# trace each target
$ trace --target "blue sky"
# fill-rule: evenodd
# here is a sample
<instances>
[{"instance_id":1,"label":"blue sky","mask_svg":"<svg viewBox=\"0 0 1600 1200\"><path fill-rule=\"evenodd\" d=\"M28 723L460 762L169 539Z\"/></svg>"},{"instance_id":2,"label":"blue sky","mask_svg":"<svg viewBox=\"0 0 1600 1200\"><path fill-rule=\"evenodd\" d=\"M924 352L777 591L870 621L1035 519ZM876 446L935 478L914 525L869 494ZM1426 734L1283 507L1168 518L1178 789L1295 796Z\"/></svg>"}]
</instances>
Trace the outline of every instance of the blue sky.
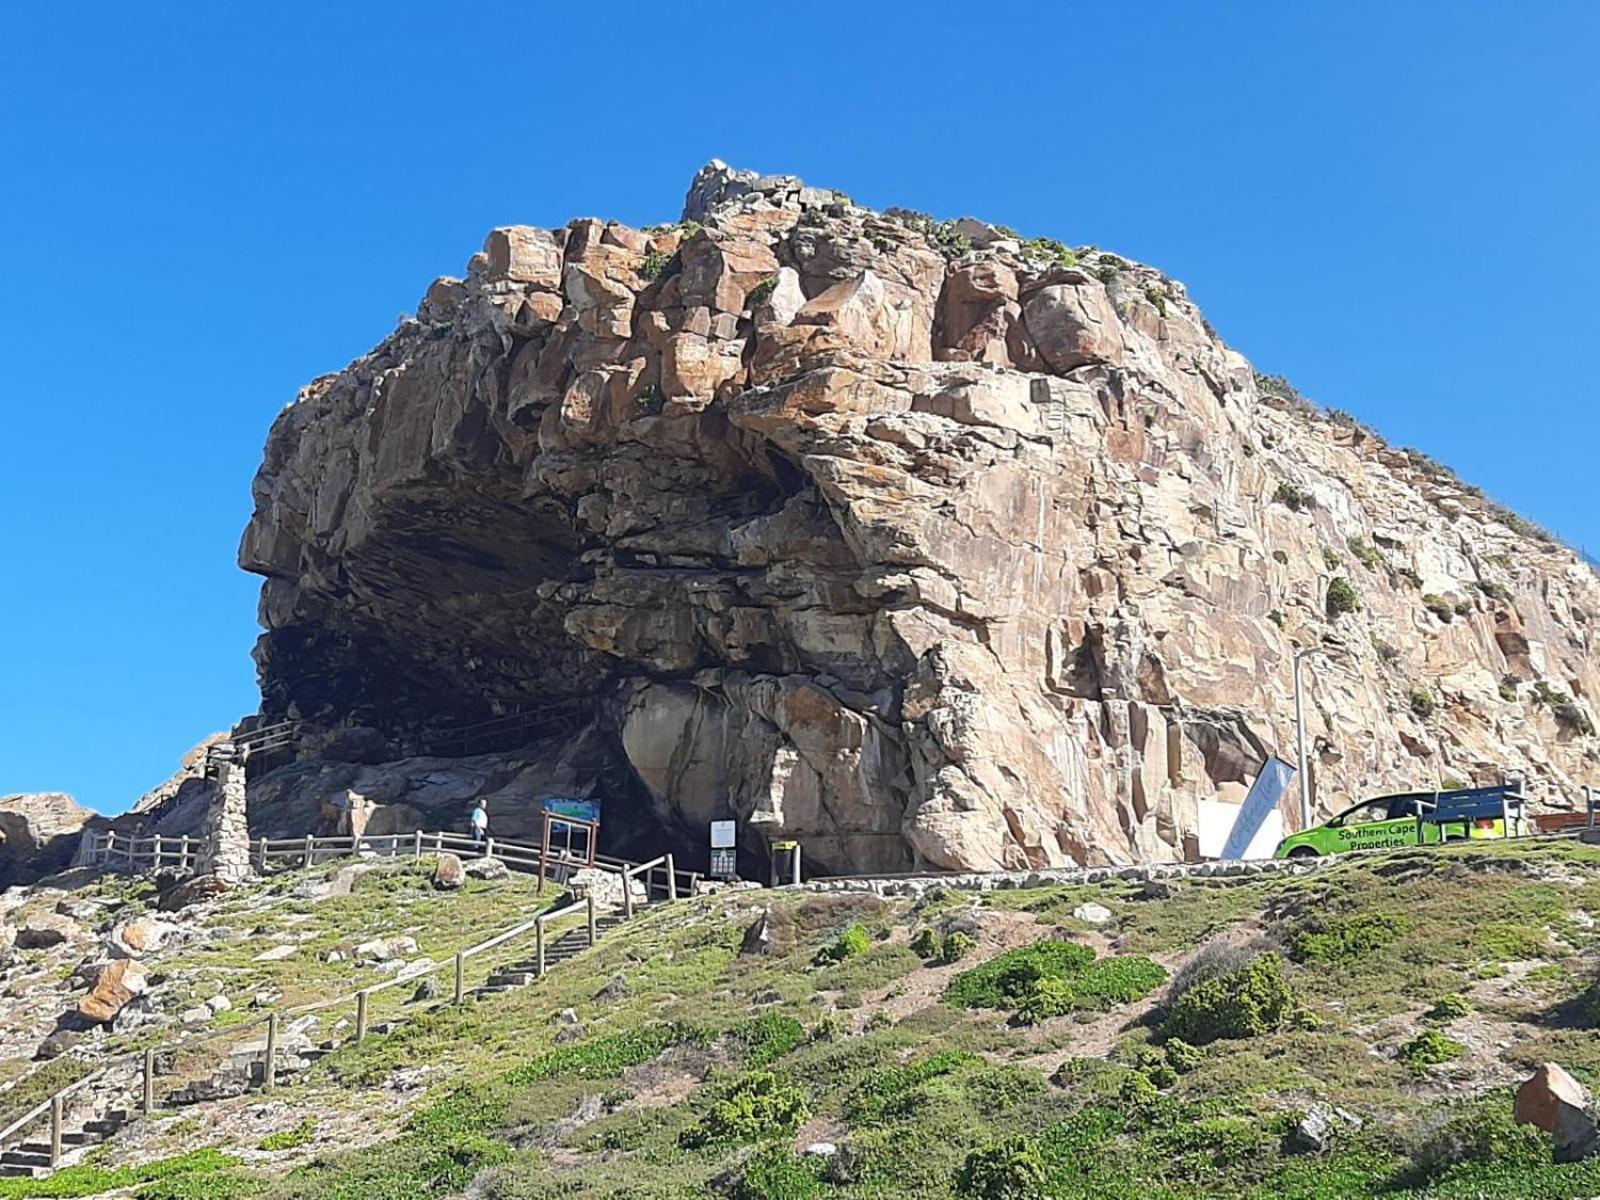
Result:
<instances>
[{"instance_id":1,"label":"blue sky","mask_svg":"<svg viewBox=\"0 0 1600 1200\"><path fill-rule=\"evenodd\" d=\"M1152 262L1185 282L1223 336L1268 370L1437 458L1572 542L1600 548L1596 494L1600 152L1600 6L1582 3L1008 5L872 4L814 10L817 33L787 5L555 5L374 3L5 5L0 11L0 414L0 791L62 789L107 812L122 809L171 772L185 748L254 707L255 581L233 565L263 439L273 417L312 376L339 368L387 333L438 273L459 273L490 227L599 214L639 224L674 219L692 172L709 156L845 189L863 203L983 218Z\"/></svg>"}]
</instances>

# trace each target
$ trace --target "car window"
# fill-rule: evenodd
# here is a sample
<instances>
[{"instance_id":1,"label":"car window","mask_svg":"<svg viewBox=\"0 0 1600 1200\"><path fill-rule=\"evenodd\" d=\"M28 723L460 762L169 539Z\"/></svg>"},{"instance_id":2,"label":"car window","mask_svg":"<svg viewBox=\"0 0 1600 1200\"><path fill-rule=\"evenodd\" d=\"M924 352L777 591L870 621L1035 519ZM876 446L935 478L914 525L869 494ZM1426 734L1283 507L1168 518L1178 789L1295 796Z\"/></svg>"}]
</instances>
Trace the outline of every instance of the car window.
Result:
<instances>
[{"instance_id":1,"label":"car window","mask_svg":"<svg viewBox=\"0 0 1600 1200\"><path fill-rule=\"evenodd\" d=\"M1361 805L1345 813L1337 822L1343 826L1350 826L1385 820L1389 820L1388 801L1380 800Z\"/></svg>"}]
</instances>

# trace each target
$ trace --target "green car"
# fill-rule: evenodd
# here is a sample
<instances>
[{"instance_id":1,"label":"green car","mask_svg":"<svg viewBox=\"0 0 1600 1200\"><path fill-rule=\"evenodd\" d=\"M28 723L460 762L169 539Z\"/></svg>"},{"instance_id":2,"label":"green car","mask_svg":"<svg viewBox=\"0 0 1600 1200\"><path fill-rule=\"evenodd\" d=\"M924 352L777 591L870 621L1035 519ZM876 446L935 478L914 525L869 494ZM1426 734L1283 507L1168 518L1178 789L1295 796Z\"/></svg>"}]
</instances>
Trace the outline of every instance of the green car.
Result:
<instances>
[{"instance_id":1,"label":"green car","mask_svg":"<svg viewBox=\"0 0 1600 1200\"><path fill-rule=\"evenodd\" d=\"M1278 858L1307 857L1358 850L1435 844L1447 841L1506 838L1530 833L1522 814L1523 798L1507 787L1494 787L1443 792L1407 793L1380 797L1362 802L1323 824L1282 839L1273 857Z\"/></svg>"}]
</instances>

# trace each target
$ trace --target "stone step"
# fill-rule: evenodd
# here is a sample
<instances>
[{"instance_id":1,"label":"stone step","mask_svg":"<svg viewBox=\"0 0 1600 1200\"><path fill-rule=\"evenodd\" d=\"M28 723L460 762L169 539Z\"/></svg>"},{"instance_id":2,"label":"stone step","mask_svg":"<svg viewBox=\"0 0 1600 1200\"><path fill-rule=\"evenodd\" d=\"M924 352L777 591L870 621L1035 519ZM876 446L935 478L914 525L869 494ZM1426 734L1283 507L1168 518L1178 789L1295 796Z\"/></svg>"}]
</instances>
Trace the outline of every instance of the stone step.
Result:
<instances>
[{"instance_id":1,"label":"stone step","mask_svg":"<svg viewBox=\"0 0 1600 1200\"><path fill-rule=\"evenodd\" d=\"M47 1169L0 1162L0 1178L41 1178L48 1173Z\"/></svg>"},{"instance_id":2,"label":"stone step","mask_svg":"<svg viewBox=\"0 0 1600 1200\"><path fill-rule=\"evenodd\" d=\"M42 1153L32 1152L21 1149L10 1150L0 1156L0 1165L19 1167L38 1168L48 1169L50 1165L50 1154L47 1147Z\"/></svg>"},{"instance_id":3,"label":"stone step","mask_svg":"<svg viewBox=\"0 0 1600 1200\"><path fill-rule=\"evenodd\" d=\"M119 1130L127 1122L122 1119L110 1119L109 1114L107 1118L85 1122L82 1127L83 1131L97 1135L102 1138L110 1136Z\"/></svg>"}]
</instances>

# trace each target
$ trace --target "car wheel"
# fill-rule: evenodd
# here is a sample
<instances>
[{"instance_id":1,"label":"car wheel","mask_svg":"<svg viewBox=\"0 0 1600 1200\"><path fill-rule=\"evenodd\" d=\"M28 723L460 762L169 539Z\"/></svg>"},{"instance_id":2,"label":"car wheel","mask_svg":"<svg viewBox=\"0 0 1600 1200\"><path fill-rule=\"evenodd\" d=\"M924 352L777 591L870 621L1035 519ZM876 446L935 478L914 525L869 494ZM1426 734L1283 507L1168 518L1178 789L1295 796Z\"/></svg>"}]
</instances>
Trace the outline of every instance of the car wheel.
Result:
<instances>
[{"instance_id":1,"label":"car wheel","mask_svg":"<svg viewBox=\"0 0 1600 1200\"><path fill-rule=\"evenodd\" d=\"M1300 846L1290 850L1287 857L1291 859L1317 857L1319 852L1311 846Z\"/></svg>"}]
</instances>

